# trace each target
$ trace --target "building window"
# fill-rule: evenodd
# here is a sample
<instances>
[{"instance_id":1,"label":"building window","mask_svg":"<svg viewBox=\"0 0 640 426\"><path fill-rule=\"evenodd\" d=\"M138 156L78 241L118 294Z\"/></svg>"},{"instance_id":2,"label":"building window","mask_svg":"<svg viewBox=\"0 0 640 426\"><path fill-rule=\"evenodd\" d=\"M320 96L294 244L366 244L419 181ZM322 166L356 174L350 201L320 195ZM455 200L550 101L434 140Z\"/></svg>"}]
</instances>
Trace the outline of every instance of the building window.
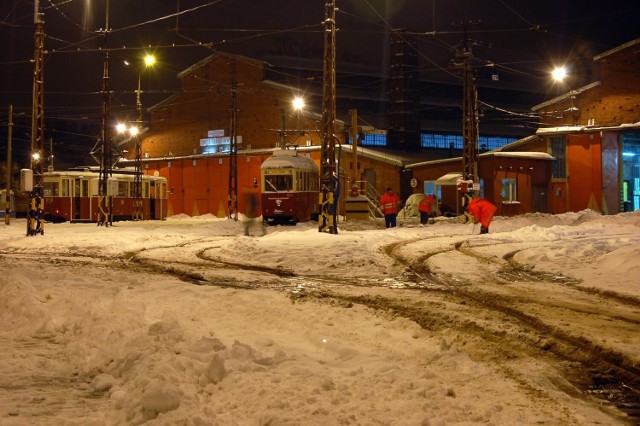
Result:
<instances>
[{"instance_id":1,"label":"building window","mask_svg":"<svg viewBox=\"0 0 640 426\"><path fill-rule=\"evenodd\" d=\"M462 135L446 134L429 134L423 133L421 136L421 148L434 148L447 149L451 148L456 149L463 149L464 141ZM480 151L484 151L496 149L513 142L518 139L512 137L490 136L480 136L478 139L478 143Z\"/></svg>"},{"instance_id":2,"label":"building window","mask_svg":"<svg viewBox=\"0 0 640 426\"><path fill-rule=\"evenodd\" d=\"M513 178L502 179L502 187L501 196L503 204L514 203L518 202L517 197L517 180Z\"/></svg>"},{"instance_id":3,"label":"building window","mask_svg":"<svg viewBox=\"0 0 640 426\"><path fill-rule=\"evenodd\" d=\"M361 146L382 146L382 147L387 145L386 136L385 134L378 134L368 133L364 135L364 138L360 142Z\"/></svg>"},{"instance_id":4,"label":"building window","mask_svg":"<svg viewBox=\"0 0 640 426\"><path fill-rule=\"evenodd\" d=\"M567 175L566 158L566 136L558 136L550 138L551 154L555 159L552 164L552 178L561 179L566 179Z\"/></svg>"}]
</instances>

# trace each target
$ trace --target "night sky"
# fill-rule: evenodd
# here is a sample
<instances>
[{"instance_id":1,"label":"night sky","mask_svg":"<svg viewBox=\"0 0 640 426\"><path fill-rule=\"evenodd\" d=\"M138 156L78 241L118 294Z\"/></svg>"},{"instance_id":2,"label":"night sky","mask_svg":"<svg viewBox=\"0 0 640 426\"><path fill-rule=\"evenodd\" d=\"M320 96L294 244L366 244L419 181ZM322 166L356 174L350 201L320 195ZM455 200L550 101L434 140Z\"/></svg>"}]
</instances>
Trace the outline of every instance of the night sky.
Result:
<instances>
[{"instance_id":1,"label":"night sky","mask_svg":"<svg viewBox=\"0 0 640 426\"><path fill-rule=\"evenodd\" d=\"M277 65L312 64L322 70L324 0L109 0L109 33L106 39L101 31L105 26L106 0L39 0L45 23L45 111L48 134L68 154L81 156L95 144L96 124L100 123L103 47L111 49L111 84L114 115L129 115L135 108L135 91L140 71L143 90L143 105L151 106L178 90L177 73L217 50L241 54ZM388 72L388 38L390 29L404 28L420 56L422 78L436 82L457 80L449 66L455 48L463 42L465 27L478 65L479 80L498 73L501 84L517 90L551 96L560 89L551 85L548 72L554 65L567 62L572 73L569 83L576 86L592 81L591 57L640 36L640 0L578 0L574 1L540 0L337 0L337 67L385 79ZM15 112L14 144L28 143L30 126L34 24L32 0L3 0L0 4L0 140L4 151L8 105L13 104ZM147 52L155 54L159 62L152 69L142 69L141 58Z\"/></svg>"}]
</instances>

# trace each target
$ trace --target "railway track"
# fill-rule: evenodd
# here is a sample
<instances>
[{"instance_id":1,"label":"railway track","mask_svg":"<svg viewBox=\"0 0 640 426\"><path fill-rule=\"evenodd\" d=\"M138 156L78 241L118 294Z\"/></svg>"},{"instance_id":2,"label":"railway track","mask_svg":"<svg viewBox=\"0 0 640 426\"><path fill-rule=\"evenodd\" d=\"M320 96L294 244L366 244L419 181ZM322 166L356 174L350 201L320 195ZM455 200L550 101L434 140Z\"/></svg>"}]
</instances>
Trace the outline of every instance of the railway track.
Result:
<instances>
[{"instance_id":1,"label":"railway track","mask_svg":"<svg viewBox=\"0 0 640 426\"><path fill-rule=\"evenodd\" d=\"M499 335L501 348L515 356L532 356L562 366L565 378L586 394L605 399L629 415L636 423L640 423L640 369L637 355L624 344L607 339L610 330L625 333L632 342L637 338L637 331L640 324L640 300L634 297L582 286L579 280L561 274L534 270L531 266L518 263L513 259L519 250L510 250L501 258L485 255L478 251L478 246L471 248L468 240L459 241L452 246L424 254L414 264L409 264L401 253L420 241L416 240L394 244L385 248L385 253L410 267L416 277L437 285L426 289L432 301L455 302L468 308L466 319L460 322L464 310L456 310L457 320L446 322L450 324L464 324L465 331L480 336L489 341ZM463 262L474 262L478 268L488 273L481 282L467 283L460 279L438 276L429 265L429 260L437 256L457 256L464 256ZM421 316L419 310L403 308L408 316L419 320ZM491 241L490 246L512 244L512 241ZM473 320L488 316L492 318L488 321ZM588 336L601 336L597 341ZM447 312L437 312L438 317Z\"/></svg>"},{"instance_id":2,"label":"railway track","mask_svg":"<svg viewBox=\"0 0 640 426\"><path fill-rule=\"evenodd\" d=\"M424 329L442 336L444 346L461 345L478 360L499 366L502 373L548 404L554 405L553 396L542 391L538 383L541 378L528 376L520 372L519 363L537 364L539 369L547 372L557 388L577 398L596 398L626 413L633 423L640 423L640 370L637 356L624 339L635 339L640 321L640 300L634 297L591 289L570 276L537 270L514 259L522 248L513 247L514 241L493 240L488 247L504 246L502 257L483 253L483 246L470 239L445 244L435 235L426 246L424 238L398 242L384 247L382 252L404 266L404 274L391 278L342 278L324 275L304 275L285 268L231 261L217 254L221 246L215 240L203 239L129 252L117 258L80 253L51 256L49 261L56 264L75 263L98 263L104 267L170 274L188 283L246 289L265 288L288 292L296 303L314 302L336 304L340 306L362 305L388 316L404 317L417 323ZM470 283L465 277L441 273L437 265L444 257L477 268L484 279ZM29 253L0 253L4 257L30 257ZM419 252L418 256L407 257L404 251ZM608 338L612 329L622 338ZM172 254L177 250L182 253L178 260Z\"/></svg>"}]
</instances>

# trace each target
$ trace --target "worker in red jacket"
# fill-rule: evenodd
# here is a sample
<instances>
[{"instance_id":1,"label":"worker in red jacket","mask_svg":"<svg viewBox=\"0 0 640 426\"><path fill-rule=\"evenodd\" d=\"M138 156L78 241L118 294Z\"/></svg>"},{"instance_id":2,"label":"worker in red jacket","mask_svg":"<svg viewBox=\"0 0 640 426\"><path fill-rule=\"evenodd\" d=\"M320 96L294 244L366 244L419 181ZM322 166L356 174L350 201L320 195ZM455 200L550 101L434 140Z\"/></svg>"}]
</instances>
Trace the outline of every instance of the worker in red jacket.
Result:
<instances>
[{"instance_id":1,"label":"worker in red jacket","mask_svg":"<svg viewBox=\"0 0 640 426\"><path fill-rule=\"evenodd\" d=\"M396 227L396 219L398 211L399 211L400 201L397 195L393 192L392 188L388 187L385 194L383 194L380 200L380 208L385 218L385 224L386 228L391 228Z\"/></svg>"},{"instance_id":2,"label":"worker in red jacket","mask_svg":"<svg viewBox=\"0 0 640 426\"><path fill-rule=\"evenodd\" d=\"M480 234L485 234L489 233L489 227L492 220L497 210L497 207L488 201L482 198L475 198L470 201L468 205L467 210L469 214L473 215L474 220L474 224L481 223L481 227Z\"/></svg>"},{"instance_id":3,"label":"worker in red jacket","mask_svg":"<svg viewBox=\"0 0 640 426\"><path fill-rule=\"evenodd\" d=\"M420 215L420 224L428 224L429 218L433 216L433 208L436 202L436 197L432 194L428 194L419 202L418 208Z\"/></svg>"}]
</instances>

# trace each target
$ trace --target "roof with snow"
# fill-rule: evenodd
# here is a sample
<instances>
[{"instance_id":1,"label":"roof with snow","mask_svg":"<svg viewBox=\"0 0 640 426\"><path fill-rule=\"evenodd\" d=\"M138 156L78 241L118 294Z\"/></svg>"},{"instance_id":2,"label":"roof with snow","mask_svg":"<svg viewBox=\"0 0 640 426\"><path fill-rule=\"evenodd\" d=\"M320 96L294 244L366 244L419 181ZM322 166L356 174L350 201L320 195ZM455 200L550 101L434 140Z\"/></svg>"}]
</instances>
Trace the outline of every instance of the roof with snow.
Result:
<instances>
[{"instance_id":1,"label":"roof with snow","mask_svg":"<svg viewBox=\"0 0 640 426\"><path fill-rule=\"evenodd\" d=\"M265 160L261 165L261 169L292 168L317 172L318 168L314 161L309 157L300 153L295 149L278 149L273 151L273 155Z\"/></svg>"}]
</instances>

